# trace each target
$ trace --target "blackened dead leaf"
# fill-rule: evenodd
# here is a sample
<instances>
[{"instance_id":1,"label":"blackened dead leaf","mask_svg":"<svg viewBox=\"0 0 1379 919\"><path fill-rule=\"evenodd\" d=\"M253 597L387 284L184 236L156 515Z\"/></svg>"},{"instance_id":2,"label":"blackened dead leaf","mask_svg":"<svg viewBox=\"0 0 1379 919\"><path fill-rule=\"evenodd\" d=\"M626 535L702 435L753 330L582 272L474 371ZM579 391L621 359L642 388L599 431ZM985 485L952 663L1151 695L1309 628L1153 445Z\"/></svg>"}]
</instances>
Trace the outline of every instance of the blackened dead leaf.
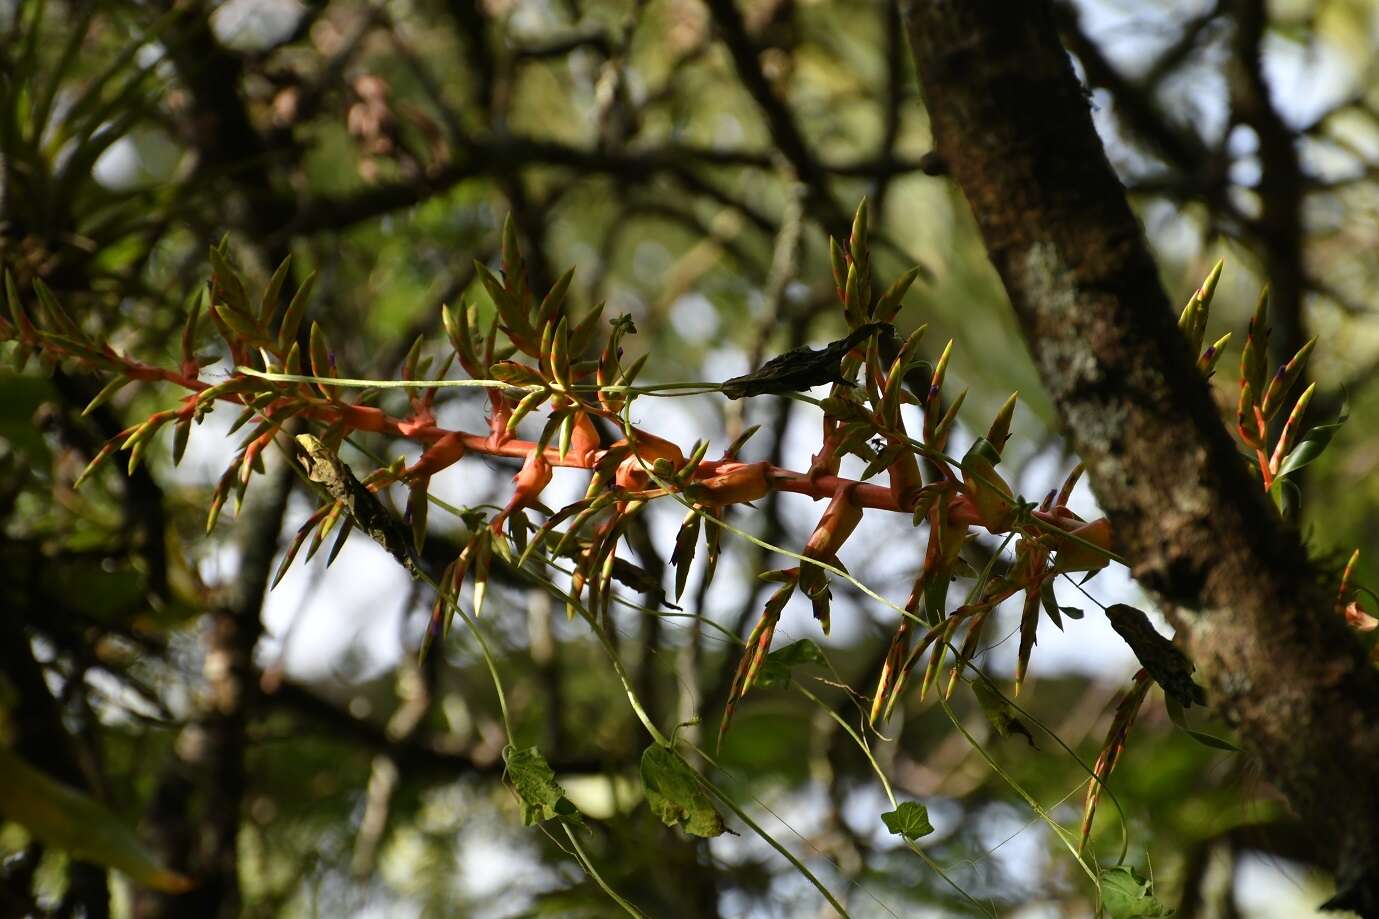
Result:
<instances>
[{"instance_id":1,"label":"blackened dead leaf","mask_svg":"<svg viewBox=\"0 0 1379 919\"><path fill-rule=\"evenodd\" d=\"M730 400L759 395L800 392L819 385L843 382L839 376L840 364L849 351L872 335L891 328L890 324L877 322L862 325L846 337L833 342L822 349L812 349L804 345L773 358L751 373L731 379L722 384L722 391Z\"/></svg>"},{"instance_id":2,"label":"blackened dead leaf","mask_svg":"<svg viewBox=\"0 0 1379 919\"><path fill-rule=\"evenodd\" d=\"M301 449L300 458L310 479L324 488L336 501L341 502L356 525L383 547L417 579L424 576L413 551L411 539L401 524L371 491L356 478L350 469L338 456L312 435L304 434L296 437Z\"/></svg>"},{"instance_id":3,"label":"blackened dead leaf","mask_svg":"<svg viewBox=\"0 0 1379 919\"><path fill-rule=\"evenodd\" d=\"M1205 690L1190 678L1195 668L1185 653L1156 631L1142 610L1123 604L1115 604L1105 609L1108 619L1115 630L1127 643L1141 664L1168 695L1186 709L1193 704L1206 705Z\"/></svg>"}]
</instances>

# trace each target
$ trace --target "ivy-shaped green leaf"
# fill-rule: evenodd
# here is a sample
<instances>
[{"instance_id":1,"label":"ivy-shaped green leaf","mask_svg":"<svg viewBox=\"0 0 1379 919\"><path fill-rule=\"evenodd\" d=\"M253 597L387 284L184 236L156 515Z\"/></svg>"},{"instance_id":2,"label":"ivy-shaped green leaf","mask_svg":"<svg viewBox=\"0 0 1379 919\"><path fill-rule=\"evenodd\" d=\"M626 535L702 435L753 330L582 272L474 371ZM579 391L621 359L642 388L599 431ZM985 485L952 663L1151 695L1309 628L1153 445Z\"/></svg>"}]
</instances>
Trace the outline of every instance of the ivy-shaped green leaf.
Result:
<instances>
[{"instance_id":1,"label":"ivy-shaped green leaf","mask_svg":"<svg viewBox=\"0 0 1379 919\"><path fill-rule=\"evenodd\" d=\"M1148 919L1171 916L1175 911L1161 902L1153 894L1153 883L1140 875L1134 868L1123 864L1102 870L1100 879L1103 913L1109 919Z\"/></svg>"},{"instance_id":2,"label":"ivy-shaped green leaf","mask_svg":"<svg viewBox=\"0 0 1379 919\"><path fill-rule=\"evenodd\" d=\"M641 760L641 770L647 801L653 813L668 827L679 825L689 834L701 837L715 837L726 831L723 820L691 768L673 750L655 743L645 751Z\"/></svg>"},{"instance_id":3,"label":"ivy-shaped green leaf","mask_svg":"<svg viewBox=\"0 0 1379 919\"><path fill-rule=\"evenodd\" d=\"M583 821L577 808L569 801L560 785L556 783L554 772L536 747L521 750L509 745L504 751L507 779L523 804L523 823L528 826L552 819L559 819L582 825Z\"/></svg>"},{"instance_id":4,"label":"ivy-shaped green leaf","mask_svg":"<svg viewBox=\"0 0 1379 919\"><path fill-rule=\"evenodd\" d=\"M899 804L896 810L882 814L881 818L890 832L911 841L924 837L934 832L934 828L931 823L925 805L909 801Z\"/></svg>"}]
</instances>

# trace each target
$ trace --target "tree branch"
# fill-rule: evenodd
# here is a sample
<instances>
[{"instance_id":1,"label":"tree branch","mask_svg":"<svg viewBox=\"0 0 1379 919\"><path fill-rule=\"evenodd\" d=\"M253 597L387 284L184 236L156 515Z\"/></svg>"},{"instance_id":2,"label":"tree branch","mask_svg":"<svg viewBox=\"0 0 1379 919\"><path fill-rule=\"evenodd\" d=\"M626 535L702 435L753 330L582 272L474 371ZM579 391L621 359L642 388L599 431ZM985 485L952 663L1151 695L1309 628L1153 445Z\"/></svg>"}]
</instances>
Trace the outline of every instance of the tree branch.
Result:
<instances>
[{"instance_id":1,"label":"tree branch","mask_svg":"<svg viewBox=\"0 0 1379 919\"><path fill-rule=\"evenodd\" d=\"M1371 780L1379 752L1379 678L1331 606L1331 597L1296 534L1284 526L1235 451L1176 324L1139 227L1091 123L1087 100L1058 38L1048 2L922 0L907 8L907 24L938 150L972 207L991 259L1003 280L1038 368L1136 577L1164 601L1188 633L1190 648L1212 687L1212 699L1315 835L1316 844L1336 868L1342 893L1333 904L1379 916L1379 785Z\"/></svg>"},{"instance_id":2,"label":"tree branch","mask_svg":"<svg viewBox=\"0 0 1379 919\"><path fill-rule=\"evenodd\" d=\"M1305 181L1293 132L1275 108L1262 70L1261 49L1268 23L1268 11L1264 0L1231 0L1234 22L1230 84L1232 118L1252 128L1258 137L1258 152L1261 168L1259 184L1260 212L1257 226L1262 258L1270 284L1271 356L1275 363L1285 362L1294 355L1306 339L1302 309L1307 284L1303 240L1303 204Z\"/></svg>"},{"instance_id":3,"label":"tree branch","mask_svg":"<svg viewBox=\"0 0 1379 919\"><path fill-rule=\"evenodd\" d=\"M731 56L742 85L756 102L765 117L773 140L800 180L809 188L811 209L828 234L838 239L846 239L850 223L832 195L826 173L809 147L788 105L776 94L761 67L756 46L748 32L735 0L705 0L716 28Z\"/></svg>"}]
</instances>

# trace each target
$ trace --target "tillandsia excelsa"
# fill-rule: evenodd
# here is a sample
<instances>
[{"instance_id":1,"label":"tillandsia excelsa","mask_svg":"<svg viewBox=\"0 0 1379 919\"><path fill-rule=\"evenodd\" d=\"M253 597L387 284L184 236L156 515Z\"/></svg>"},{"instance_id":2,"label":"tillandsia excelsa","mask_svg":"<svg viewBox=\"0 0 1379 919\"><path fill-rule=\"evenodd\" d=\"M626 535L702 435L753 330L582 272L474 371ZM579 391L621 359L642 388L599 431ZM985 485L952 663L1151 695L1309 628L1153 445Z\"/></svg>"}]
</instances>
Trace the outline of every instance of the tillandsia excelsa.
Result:
<instances>
[{"instance_id":1,"label":"tillandsia excelsa","mask_svg":"<svg viewBox=\"0 0 1379 919\"><path fill-rule=\"evenodd\" d=\"M212 273L185 320L179 362L165 367L143 363L90 336L40 280L26 299L6 274L9 317L0 326L21 366L30 359L109 377L88 412L132 384L169 386L184 393L176 403L125 429L97 452L75 484L86 480L120 449L136 467L165 427L173 428L171 459L180 462L192 427L222 404L239 412L230 432L246 431L209 501L208 532L232 493L238 505L274 443L344 487L328 490L282 557L279 579L309 541L308 559L335 533L329 562L356 529L386 540L396 556L404 533L413 565L425 538L433 477L476 456L503 456L521 461L502 509L463 508L468 533L459 552L433 579L439 588L422 649L444 635L468 583L472 613L481 614L494 564L528 574L559 592L570 613L603 630L618 581L645 589L645 575L618 553L631 520L655 502L677 502L687 511L671 556L677 599L701 545L706 548L706 583L718 566L724 527L741 507L778 491L828 501L794 567L762 575L781 583L749 637L727 700L722 727L762 673L779 617L796 591L808 599L822 632L831 626L831 581L848 576L838 553L869 512L907 514L916 529L914 579L871 696L870 721L882 724L911 685L920 699L938 684L949 697L980 649L992 613L1001 602L1022 595L1015 693L1023 684L1042 617L1060 629L1081 611L1057 605L1052 586L1059 576L1093 577L1114 559L1114 535L1106 518L1084 520L1068 507L1081 468L1037 502L1017 495L999 469L1016 417L1014 394L960 458L946 452L967 391L951 392L947 377L956 344L949 340L932 363L922 357L926 326L902 333L897 322L918 269L881 286L868 251L869 208L862 202L847 240L830 242L830 263L846 333L822 349L801 348L774 358L758 370L711 387L730 399L790 394L821 385L819 447L804 471L739 459L745 435L712 458L707 439L684 448L631 422L629 406L668 390L638 383L648 358L630 359L625 349L636 328L628 315L605 319L602 304L580 311L570 301L573 268L543 292L532 291L511 221L503 226L499 269L477 263L475 271L492 308L466 301L444 307L445 354L432 354L419 338L399 368L410 398L401 416L372 404L381 391L344 378L323 326L310 321L311 275L288 297L289 260L278 267L259 296L252 297L224 242L210 252ZM1241 352L1236 432L1254 457L1262 485L1283 506L1288 479L1320 453L1340 422L1303 428L1315 384L1293 397L1315 342L1272 371L1267 367L1267 296L1262 296ZM1221 267L1218 263L1182 310L1179 325L1204 374L1215 374L1230 335L1202 347ZM377 465L356 480L338 457L345 440L361 433L420 445L419 459ZM468 432L440 426L433 409L442 386L481 386L487 396L487 429ZM1135 649L1157 648L1144 672L1182 697L1196 699L1187 663L1145 636ZM588 477L584 497L560 507L546 506L546 491L558 467L582 469ZM975 572L963 551L981 532L999 537L1014 561ZM1340 586L1336 608L1358 628L1374 628L1351 583L1352 563ZM390 488L406 490L405 512L397 528L383 523ZM841 461L852 455L865 467L856 480L840 476ZM228 354L234 370L212 381L204 370ZM1134 712L1126 712L1107 744L1123 745ZM957 578L975 581L964 599L950 595Z\"/></svg>"}]
</instances>

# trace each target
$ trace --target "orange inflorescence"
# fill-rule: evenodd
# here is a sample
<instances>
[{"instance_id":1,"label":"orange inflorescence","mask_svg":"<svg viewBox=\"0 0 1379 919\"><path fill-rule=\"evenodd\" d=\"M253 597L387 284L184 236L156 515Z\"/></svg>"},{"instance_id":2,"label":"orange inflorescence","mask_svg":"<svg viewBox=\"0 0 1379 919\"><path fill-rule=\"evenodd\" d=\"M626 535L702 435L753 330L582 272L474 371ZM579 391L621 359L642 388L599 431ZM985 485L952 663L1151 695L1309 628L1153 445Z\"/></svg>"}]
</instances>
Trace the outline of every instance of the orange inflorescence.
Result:
<instances>
[{"instance_id":1,"label":"orange inflorescence","mask_svg":"<svg viewBox=\"0 0 1379 919\"><path fill-rule=\"evenodd\" d=\"M496 533L501 532L503 523L513 512L532 505L538 501L541 494L553 479L553 470L543 451L532 448L519 471L513 478L514 488L512 495L504 509L491 523L492 530Z\"/></svg>"},{"instance_id":2,"label":"orange inflorescence","mask_svg":"<svg viewBox=\"0 0 1379 919\"><path fill-rule=\"evenodd\" d=\"M436 378L419 340L403 361L411 412L404 418L347 398L324 330L315 322L301 335L308 281L278 321L276 305L252 305L222 250L212 253L215 274L206 315L236 361L259 365L213 385L199 378L198 313L189 318L176 371L147 366L87 338L42 287L32 316L9 284L10 320L0 325L0 337L18 341L19 353L106 371L117 377L92 403L104 402L128 381L171 382L192 391L178 409L157 414L123 432L99 451L83 478L119 448L136 464L162 425L175 424L178 457L188 429L218 402L235 404L252 427L211 499L211 525L232 490L239 496L287 419L297 417L322 428L329 447L358 432L416 441L426 448L413 465L389 464L364 480L377 490L399 481L409 489L408 514L418 546L424 533L431 478L472 453L521 459L512 492L500 513L465 512L473 537L446 573L439 609L455 602L462 579L486 567L491 550L539 566L562 556L573 561L571 612L607 611L612 579L635 569L616 554L629 524L650 502L671 497L690 508L672 555L678 597L701 536L708 548L705 583L715 570L724 515L780 490L830 502L801 552L801 566L776 575L787 583L772 598L742 661L729 706L753 685L769 650L776 620L797 586L809 599L825 633L830 623L829 569L842 572L838 551L869 509L905 513L928 532L915 555L920 567L877 685L871 717L886 718L922 655L930 654L920 692L931 684L951 649L957 665L948 692L976 650L994 605L1022 591L1021 674L1042 609L1061 627L1050 584L1058 574L1099 571L1113 558L1114 535L1107 519L1083 520L1066 507L1080 469L1038 505L1019 498L998 471L1016 407L1013 395L960 461L945 454L965 392L948 399L943 386L954 349L951 340L931 366L918 358L923 326L902 341L892 325L915 271L877 294L866 249L867 207L861 207L848 242L831 247L832 268L849 334L822 351L800 349L770 360L737 395L784 393L826 383L820 446L803 474L765 462L740 463L735 443L720 459L706 460L707 441L686 453L678 445L625 421L647 358L625 361L623 343L636 329L626 315L604 322L600 306L578 317L566 301L572 274L567 273L539 300L527 286L524 263L511 226L504 227L502 272L476 265L479 281L495 307L488 321L467 303L444 308L445 332L460 368L487 387L488 431L450 431L435 423ZM1268 372L1266 311L1261 300L1242 352L1238 420L1240 437L1257 454L1262 485L1282 501L1280 483L1316 454L1319 429L1303 432L1302 421L1312 389L1293 402L1277 441L1270 444L1269 421L1284 410L1312 350L1310 342L1283 366ZM963 557L964 547L981 531L1013 541L1016 564L975 575ZM557 465L589 471L586 497L553 512L540 503ZM1220 266L1185 307L1179 326L1197 353ZM330 504L313 514L285 561L313 527L317 546L343 512ZM1372 623L1344 585L1337 607L1361 628ZM965 602L950 603L949 586L961 576L977 577ZM1213 374L1226 338L1203 351L1198 366ZM624 438L605 448L596 421L621 428ZM838 475L849 455L866 464L859 480ZM539 528L526 519L532 511L551 514ZM538 438L521 429L543 424ZM333 553L350 532L345 523Z\"/></svg>"}]
</instances>

